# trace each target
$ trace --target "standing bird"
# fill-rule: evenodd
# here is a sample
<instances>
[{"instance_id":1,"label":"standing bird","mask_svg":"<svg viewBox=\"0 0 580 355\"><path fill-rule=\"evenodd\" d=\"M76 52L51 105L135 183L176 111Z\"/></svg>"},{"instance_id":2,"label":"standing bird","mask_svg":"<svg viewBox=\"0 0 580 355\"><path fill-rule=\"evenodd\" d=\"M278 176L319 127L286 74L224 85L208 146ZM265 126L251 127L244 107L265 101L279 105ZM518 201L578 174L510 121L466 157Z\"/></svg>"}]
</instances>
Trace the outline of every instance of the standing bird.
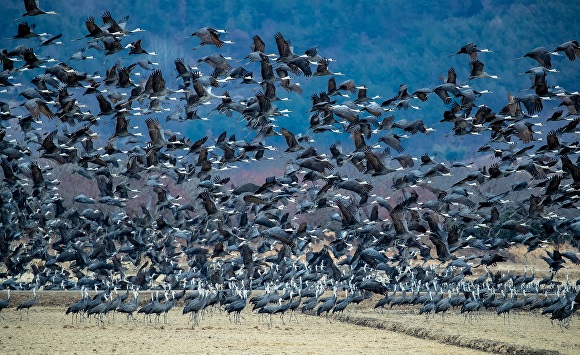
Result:
<instances>
[{"instance_id":1,"label":"standing bird","mask_svg":"<svg viewBox=\"0 0 580 355\"><path fill-rule=\"evenodd\" d=\"M329 318L329 312L335 307L337 300L337 291L336 286L333 291L333 296L330 297L319 306L317 310L317 315L319 316L324 312L326 312L326 318L327 322L331 323L330 319Z\"/></svg>"},{"instance_id":2,"label":"standing bird","mask_svg":"<svg viewBox=\"0 0 580 355\"><path fill-rule=\"evenodd\" d=\"M97 304L93 307L87 310L87 316L93 315L94 313L96 321L102 326L104 326L104 315L106 315L109 310L109 303L110 305L109 299L107 294L104 294L104 300L99 299L99 303Z\"/></svg>"},{"instance_id":3,"label":"standing bird","mask_svg":"<svg viewBox=\"0 0 580 355\"><path fill-rule=\"evenodd\" d=\"M164 324L168 324L167 317L168 313L173 307L175 303L175 291L170 292L172 296L171 300L167 300L165 303L161 304L161 309L164 316L164 320L163 322Z\"/></svg>"},{"instance_id":4,"label":"standing bird","mask_svg":"<svg viewBox=\"0 0 580 355\"><path fill-rule=\"evenodd\" d=\"M71 321L74 323L75 316L77 319L80 312L84 312L90 299L88 295L88 291L86 290L85 286L82 286L80 291L81 295L81 300L77 301L67 308L65 314L71 314Z\"/></svg>"},{"instance_id":5,"label":"standing bird","mask_svg":"<svg viewBox=\"0 0 580 355\"><path fill-rule=\"evenodd\" d=\"M243 309L247 306L247 297L248 291L244 290L242 294L242 298L229 304L225 307L225 311L229 314L234 312L234 324L241 324L241 313Z\"/></svg>"},{"instance_id":6,"label":"standing bird","mask_svg":"<svg viewBox=\"0 0 580 355\"><path fill-rule=\"evenodd\" d=\"M117 308L117 312L123 313L127 314L127 320L131 319L130 318L134 320L133 314L136 310L138 306L139 302L139 292L135 290L133 292L134 298L133 300L122 304Z\"/></svg>"},{"instance_id":7,"label":"standing bird","mask_svg":"<svg viewBox=\"0 0 580 355\"><path fill-rule=\"evenodd\" d=\"M0 312L1 314L2 309L7 308L8 308L9 305L11 300L10 291L10 289L7 289L7 298L3 300L0 301ZM2 317L2 319L6 319L5 318L0 314L0 317Z\"/></svg>"},{"instance_id":8,"label":"standing bird","mask_svg":"<svg viewBox=\"0 0 580 355\"><path fill-rule=\"evenodd\" d=\"M207 306L209 299L210 292L208 290L200 289L198 297L190 301L183 309L182 314L191 313L191 315L188 320L188 324L190 319L193 322L192 327L199 326L199 318L198 314Z\"/></svg>"},{"instance_id":9,"label":"standing bird","mask_svg":"<svg viewBox=\"0 0 580 355\"><path fill-rule=\"evenodd\" d=\"M348 293L348 289L345 289L345 297L339 301L335 303L335 305L332 310L332 313L342 313L351 302L351 300L349 297Z\"/></svg>"},{"instance_id":10,"label":"standing bird","mask_svg":"<svg viewBox=\"0 0 580 355\"><path fill-rule=\"evenodd\" d=\"M22 309L26 309L27 313L27 318L28 320L29 313L29 309L37 303L37 295L36 290L37 292L37 287L33 288L33 298L25 301L20 304L17 308L17 309L20 313L20 320L22 320Z\"/></svg>"},{"instance_id":11,"label":"standing bird","mask_svg":"<svg viewBox=\"0 0 580 355\"><path fill-rule=\"evenodd\" d=\"M504 315L504 323L505 325L506 313L508 317L508 322L509 320L509 314L512 308L514 308L514 304L515 304L517 300L517 296L513 294L513 289L512 291L512 297L498 307L497 306L496 312L498 316L502 314Z\"/></svg>"},{"instance_id":12,"label":"standing bird","mask_svg":"<svg viewBox=\"0 0 580 355\"><path fill-rule=\"evenodd\" d=\"M448 297L446 298L441 299L440 301L436 303L435 308L435 314L437 313L441 313L442 319L443 320L445 313L451 306L451 292L449 289L448 293Z\"/></svg>"}]
</instances>

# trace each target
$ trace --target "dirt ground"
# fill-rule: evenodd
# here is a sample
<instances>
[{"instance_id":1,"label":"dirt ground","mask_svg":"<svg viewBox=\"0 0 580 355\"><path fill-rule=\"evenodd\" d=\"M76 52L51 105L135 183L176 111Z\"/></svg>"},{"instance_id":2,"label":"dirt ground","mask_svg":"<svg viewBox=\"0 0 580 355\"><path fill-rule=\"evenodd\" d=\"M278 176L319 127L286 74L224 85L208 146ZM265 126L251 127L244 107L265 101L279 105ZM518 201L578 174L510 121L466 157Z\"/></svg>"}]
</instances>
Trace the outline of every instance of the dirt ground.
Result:
<instances>
[{"instance_id":1,"label":"dirt ground","mask_svg":"<svg viewBox=\"0 0 580 355\"><path fill-rule=\"evenodd\" d=\"M335 353L374 354L481 354L485 352L513 354L536 353L580 354L580 323L575 315L569 329L562 329L557 325L552 326L548 318L524 313L511 316L509 323L489 312L465 321L462 315L451 312L442 321L440 316L428 319L418 315L416 309L392 309L379 313L372 309L373 301L350 307L343 315L333 318L330 324L325 318L301 314L290 322L286 313L284 325L278 316L274 316L272 326L249 310L243 313L242 325L231 323L226 313L216 309L200 320L200 325L194 328L188 322L188 317L181 314L183 306L179 304L168 314L168 324L149 323L140 314L135 321L127 321L124 315L109 316L103 328L92 319L73 323L64 309L80 297L76 292L44 292L40 291L37 305L21 321L15 306L32 295L28 293L14 292L11 307L2 311L0 321L0 346L2 354L78 354L97 353L174 354L195 353L218 354L331 354Z\"/></svg>"}]
</instances>

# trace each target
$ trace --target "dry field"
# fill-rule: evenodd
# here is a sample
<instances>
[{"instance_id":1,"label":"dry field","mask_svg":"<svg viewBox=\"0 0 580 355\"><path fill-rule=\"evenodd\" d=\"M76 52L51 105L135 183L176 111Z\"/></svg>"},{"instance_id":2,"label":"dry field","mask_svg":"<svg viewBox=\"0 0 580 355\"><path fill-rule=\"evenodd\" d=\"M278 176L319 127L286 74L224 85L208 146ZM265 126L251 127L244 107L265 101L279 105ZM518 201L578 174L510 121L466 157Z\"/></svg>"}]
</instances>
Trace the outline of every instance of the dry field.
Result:
<instances>
[{"instance_id":1,"label":"dry field","mask_svg":"<svg viewBox=\"0 0 580 355\"><path fill-rule=\"evenodd\" d=\"M580 323L576 314L569 329L561 330L558 325L552 326L549 318L523 313L512 315L508 323L490 311L465 322L462 315L452 312L442 321L439 315L432 319L417 315L417 309L393 309L378 313L371 308L375 301L366 301L360 305L349 307L345 313L328 323L325 318L301 314L290 322L286 314L284 325L276 315L271 327L256 314L246 311L241 326L230 322L226 313L215 310L200 320L200 326L194 328L188 322L188 317L181 314L182 307L179 303L169 314L167 324L148 323L140 314L136 321L127 321L123 315L111 316L102 328L92 319L73 324L65 312L66 307L79 297L77 292L41 292L38 305L30 309L29 318L21 321L15 307L31 294L17 292L13 294L11 307L1 312L5 319L0 318L0 352L4 354L77 354L98 353L173 354L196 353L219 354L328 354L348 352L354 354L474 354L486 352L512 354L551 353L580 354Z\"/></svg>"}]
</instances>

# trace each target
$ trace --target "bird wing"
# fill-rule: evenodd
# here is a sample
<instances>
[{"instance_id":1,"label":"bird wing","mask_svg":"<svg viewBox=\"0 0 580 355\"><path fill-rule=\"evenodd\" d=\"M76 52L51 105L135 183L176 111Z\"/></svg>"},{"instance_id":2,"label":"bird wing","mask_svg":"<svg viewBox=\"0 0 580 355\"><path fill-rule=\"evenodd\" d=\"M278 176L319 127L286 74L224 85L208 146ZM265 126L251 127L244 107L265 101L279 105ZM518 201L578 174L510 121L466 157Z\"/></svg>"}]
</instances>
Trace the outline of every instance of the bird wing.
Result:
<instances>
[{"instance_id":1,"label":"bird wing","mask_svg":"<svg viewBox=\"0 0 580 355\"><path fill-rule=\"evenodd\" d=\"M259 52L265 53L265 44L263 40L258 35L254 35L252 39L253 39L253 45L251 46L251 50L254 52L258 51Z\"/></svg>"},{"instance_id":2,"label":"bird wing","mask_svg":"<svg viewBox=\"0 0 580 355\"><path fill-rule=\"evenodd\" d=\"M119 34L123 32L123 29L116 21L111 15L109 11L105 11L102 16L102 20L104 25L107 29L109 33L113 34Z\"/></svg>"},{"instance_id":3,"label":"bird wing","mask_svg":"<svg viewBox=\"0 0 580 355\"><path fill-rule=\"evenodd\" d=\"M102 113L103 112L108 112L112 110L112 106L110 102L106 100L106 99L101 93L95 95L98 101L99 107Z\"/></svg>"},{"instance_id":4,"label":"bird wing","mask_svg":"<svg viewBox=\"0 0 580 355\"><path fill-rule=\"evenodd\" d=\"M562 170L566 171L570 173L573 179L574 184L580 184L580 168L573 163L568 156L564 155L561 155L562 166Z\"/></svg>"},{"instance_id":5,"label":"bird wing","mask_svg":"<svg viewBox=\"0 0 580 355\"><path fill-rule=\"evenodd\" d=\"M163 91L166 87L166 83L164 78L163 78L161 70L155 70L153 74L152 75L152 85L153 93L158 93Z\"/></svg>"},{"instance_id":6,"label":"bird wing","mask_svg":"<svg viewBox=\"0 0 580 355\"><path fill-rule=\"evenodd\" d=\"M562 256L566 258L573 263L577 265L580 265L580 260L573 251L569 250L568 251L562 252L561 253Z\"/></svg>"},{"instance_id":7,"label":"bird wing","mask_svg":"<svg viewBox=\"0 0 580 355\"><path fill-rule=\"evenodd\" d=\"M343 223L346 225L352 225L357 223L357 221L355 218L353 213L340 201L336 201L337 207L338 207L342 217Z\"/></svg>"},{"instance_id":8,"label":"bird wing","mask_svg":"<svg viewBox=\"0 0 580 355\"><path fill-rule=\"evenodd\" d=\"M475 77L476 77L482 74L484 69L484 64L480 61L477 59L473 59L475 60L470 61L470 76Z\"/></svg>"},{"instance_id":9,"label":"bird wing","mask_svg":"<svg viewBox=\"0 0 580 355\"><path fill-rule=\"evenodd\" d=\"M447 104L451 103L451 99L447 92L443 87L439 86L433 90L436 95L439 96L444 103Z\"/></svg>"},{"instance_id":10,"label":"bird wing","mask_svg":"<svg viewBox=\"0 0 580 355\"><path fill-rule=\"evenodd\" d=\"M289 44L280 32L276 32L275 39L280 58L288 57L291 53L290 46Z\"/></svg>"},{"instance_id":11,"label":"bird wing","mask_svg":"<svg viewBox=\"0 0 580 355\"><path fill-rule=\"evenodd\" d=\"M85 24L90 36L95 37L104 34L104 33L100 27L96 24L93 16L86 18Z\"/></svg>"},{"instance_id":12,"label":"bird wing","mask_svg":"<svg viewBox=\"0 0 580 355\"><path fill-rule=\"evenodd\" d=\"M174 65L175 63L176 70L180 76L183 76L189 73L189 71L185 63L183 58L178 58L174 60Z\"/></svg>"},{"instance_id":13,"label":"bird wing","mask_svg":"<svg viewBox=\"0 0 580 355\"><path fill-rule=\"evenodd\" d=\"M387 170L386 169L385 165L381 162L379 158L368 148L364 150L365 156L365 158L375 172L379 172Z\"/></svg>"},{"instance_id":14,"label":"bird wing","mask_svg":"<svg viewBox=\"0 0 580 355\"><path fill-rule=\"evenodd\" d=\"M456 84L456 82L457 78L456 73L453 67L452 67L448 70L447 77L447 78L445 82L448 83Z\"/></svg>"},{"instance_id":15,"label":"bird wing","mask_svg":"<svg viewBox=\"0 0 580 355\"><path fill-rule=\"evenodd\" d=\"M294 134L288 130L284 128L281 128L280 132L283 136L284 137L289 148L292 148L298 146L298 143L296 139Z\"/></svg>"},{"instance_id":16,"label":"bird wing","mask_svg":"<svg viewBox=\"0 0 580 355\"><path fill-rule=\"evenodd\" d=\"M334 77L330 77L327 83L327 91L328 95L333 95L337 93L337 87L336 80Z\"/></svg>"},{"instance_id":17,"label":"bird wing","mask_svg":"<svg viewBox=\"0 0 580 355\"><path fill-rule=\"evenodd\" d=\"M523 97L518 100L522 102L528 113L528 114L532 115L543 110L543 106L541 97L539 95L535 94L531 94Z\"/></svg>"},{"instance_id":18,"label":"bird wing","mask_svg":"<svg viewBox=\"0 0 580 355\"><path fill-rule=\"evenodd\" d=\"M447 259L452 256L449 252L449 248L446 242L447 241L441 240L443 239L438 236L432 235L429 237L430 241L434 244L439 259Z\"/></svg>"},{"instance_id":19,"label":"bird wing","mask_svg":"<svg viewBox=\"0 0 580 355\"><path fill-rule=\"evenodd\" d=\"M27 13L30 13L38 9L38 4L37 6L36 0L24 0L25 9Z\"/></svg>"},{"instance_id":20,"label":"bird wing","mask_svg":"<svg viewBox=\"0 0 580 355\"><path fill-rule=\"evenodd\" d=\"M221 40L219 32L211 31L209 33L209 37L210 43L214 45L218 48L221 48L223 45L224 41Z\"/></svg>"},{"instance_id":21,"label":"bird wing","mask_svg":"<svg viewBox=\"0 0 580 355\"><path fill-rule=\"evenodd\" d=\"M153 118L148 118L147 117L146 122L148 129L148 131L151 141L154 145L161 145L165 142L164 131L161 126L159 122L158 118L152 119Z\"/></svg>"},{"instance_id":22,"label":"bird wing","mask_svg":"<svg viewBox=\"0 0 580 355\"><path fill-rule=\"evenodd\" d=\"M352 136L355 148L356 151L360 151L367 147L364 137L362 134L361 130L358 128L353 131Z\"/></svg>"},{"instance_id":23,"label":"bird wing","mask_svg":"<svg viewBox=\"0 0 580 355\"><path fill-rule=\"evenodd\" d=\"M45 102L38 100L37 101L38 109L40 113L41 113L50 119L52 119L53 118L55 114L53 113Z\"/></svg>"},{"instance_id":24,"label":"bird wing","mask_svg":"<svg viewBox=\"0 0 580 355\"><path fill-rule=\"evenodd\" d=\"M392 134L390 134L383 136L380 140L382 141L398 152L400 153L404 151L404 149L401 145L400 140Z\"/></svg>"},{"instance_id":25,"label":"bird wing","mask_svg":"<svg viewBox=\"0 0 580 355\"><path fill-rule=\"evenodd\" d=\"M55 130L51 132L43 139L43 140L40 148L38 149L50 153L54 152L59 149L57 147L54 143L54 138L58 132L59 131Z\"/></svg>"},{"instance_id":26,"label":"bird wing","mask_svg":"<svg viewBox=\"0 0 580 355\"><path fill-rule=\"evenodd\" d=\"M213 214L218 212L218 208L212 200L208 192L203 192L198 196L202 199L203 205L205 209L208 214Z\"/></svg>"}]
</instances>

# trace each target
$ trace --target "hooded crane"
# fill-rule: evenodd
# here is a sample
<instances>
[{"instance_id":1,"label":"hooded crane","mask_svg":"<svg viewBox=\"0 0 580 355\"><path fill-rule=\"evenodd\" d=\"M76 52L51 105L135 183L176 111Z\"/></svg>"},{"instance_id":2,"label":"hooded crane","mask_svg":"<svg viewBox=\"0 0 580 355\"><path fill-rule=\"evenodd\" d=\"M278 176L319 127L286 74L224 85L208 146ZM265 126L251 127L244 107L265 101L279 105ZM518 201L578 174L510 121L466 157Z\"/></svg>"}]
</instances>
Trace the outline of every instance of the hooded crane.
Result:
<instances>
[{"instance_id":1,"label":"hooded crane","mask_svg":"<svg viewBox=\"0 0 580 355\"><path fill-rule=\"evenodd\" d=\"M11 300L10 291L9 287L7 290L7 298L2 300L0 300L0 312L5 308L8 308L9 305ZM2 317L2 319L6 319L5 318L0 314L0 317Z\"/></svg>"},{"instance_id":2,"label":"hooded crane","mask_svg":"<svg viewBox=\"0 0 580 355\"><path fill-rule=\"evenodd\" d=\"M24 0L24 4L26 12L22 15L22 17L29 16L34 16L46 14L53 15L58 13L54 11L45 11L39 8L38 1L36 0Z\"/></svg>"},{"instance_id":3,"label":"hooded crane","mask_svg":"<svg viewBox=\"0 0 580 355\"><path fill-rule=\"evenodd\" d=\"M191 34L191 37L196 36L201 40L201 43L197 46L193 48L194 50L202 46L207 45L214 45L218 48L221 48L225 44L232 44L235 42L229 41L225 41L220 38L221 34L229 33L225 30L221 29L217 29L210 27L202 27Z\"/></svg>"},{"instance_id":4,"label":"hooded crane","mask_svg":"<svg viewBox=\"0 0 580 355\"><path fill-rule=\"evenodd\" d=\"M24 301L20 304L18 305L17 310L19 311L20 315L20 320L22 320L22 309L26 309L27 320L29 316L29 309L35 305L37 304L37 291L38 285L33 288L33 298Z\"/></svg>"}]
</instances>

